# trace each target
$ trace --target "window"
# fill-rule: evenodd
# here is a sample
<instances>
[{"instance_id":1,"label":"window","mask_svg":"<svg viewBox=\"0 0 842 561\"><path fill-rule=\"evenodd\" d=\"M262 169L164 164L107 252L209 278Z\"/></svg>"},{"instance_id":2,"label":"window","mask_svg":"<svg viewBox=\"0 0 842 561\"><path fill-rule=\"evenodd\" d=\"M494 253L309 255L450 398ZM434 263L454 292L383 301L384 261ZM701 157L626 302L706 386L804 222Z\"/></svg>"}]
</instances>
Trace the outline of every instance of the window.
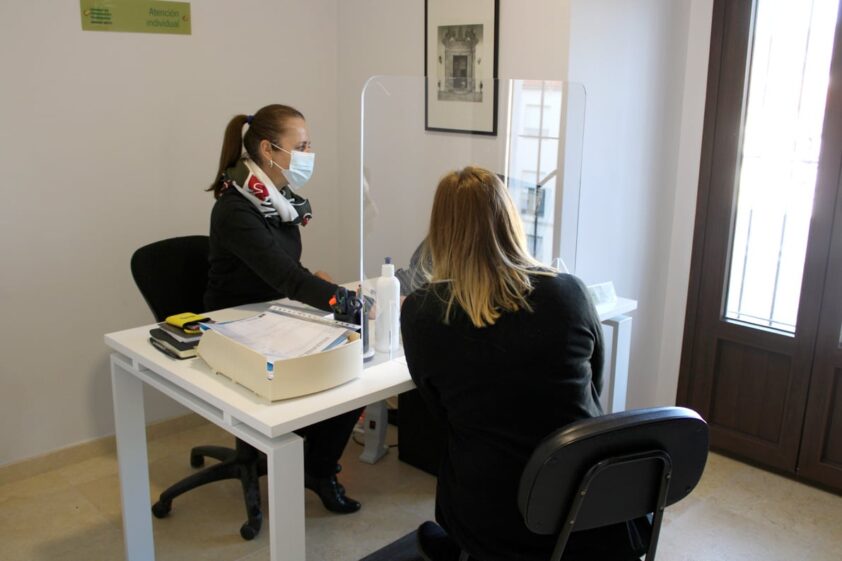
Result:
<instances>
[{"instance_id":1,"label":"window","mask_svg":"<svg viewBox=\"0 0 842 561\"><path fill-rule=\"evenodd\" d=\"M549 81L512 81L510 96L511 136L510 140L507 183L518 206L527 232L529 248L535 258L549 265L552 261L554 222L553 213L546 210L554 207L558 161L560 123L562 111L562 83Z\"/></svg>"},{"instance_id":2,"label":"window","mask_svg":"<svg viewBox=\"0 0 842 561\"><path fill-rule=\"evenodd\" d=\"M726 303L726 318L791 333L795 331L815 185L836 19L837 0L784 1L780 0L758 0L757 6L753 52L750 64L743 147L737 173L738 187L736 216L733 233Z\"/></svg>"}]
</instances>

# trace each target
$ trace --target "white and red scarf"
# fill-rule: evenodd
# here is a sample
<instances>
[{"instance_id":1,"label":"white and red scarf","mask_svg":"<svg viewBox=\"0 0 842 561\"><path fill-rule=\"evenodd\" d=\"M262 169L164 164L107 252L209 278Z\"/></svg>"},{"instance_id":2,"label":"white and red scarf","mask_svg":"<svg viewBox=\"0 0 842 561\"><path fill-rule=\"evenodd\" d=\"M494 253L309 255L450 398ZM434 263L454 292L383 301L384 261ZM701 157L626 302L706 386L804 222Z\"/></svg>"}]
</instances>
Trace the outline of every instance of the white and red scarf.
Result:
<instances>
[{"instance_id":1,"label":"white and red scarf","mask_svg":"<svg viewBox=\"0 0 842 561\"><path fill-rule=\"evenodd\" d=\"M279 216L282 222L296 222L300 216L289 200L281 194L272 181L258 165L248 158L243 158L235 168L231 168L226 174L228 181L266 217Z\"/></svg>"}]
</instances>

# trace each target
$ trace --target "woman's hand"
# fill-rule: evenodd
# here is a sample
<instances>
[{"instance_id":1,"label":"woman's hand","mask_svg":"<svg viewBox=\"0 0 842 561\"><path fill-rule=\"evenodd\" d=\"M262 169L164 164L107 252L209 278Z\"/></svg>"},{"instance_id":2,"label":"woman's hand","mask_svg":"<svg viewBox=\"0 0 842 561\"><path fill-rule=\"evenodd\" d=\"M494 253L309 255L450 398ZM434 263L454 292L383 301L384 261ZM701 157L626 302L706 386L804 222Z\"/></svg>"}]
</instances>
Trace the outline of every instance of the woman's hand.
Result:
<instances>
[{"instance_id":1,"label":"woman's hand","mask_svg":"<svg viewBox=\"0 0 842 561\"><path fill-rule=\"evenodd\" d=\"M327 273L323 271L317 271L313 274L317 277L323 280L330 282L334 282L332 277Z\"/></svg>"}]
</instances>

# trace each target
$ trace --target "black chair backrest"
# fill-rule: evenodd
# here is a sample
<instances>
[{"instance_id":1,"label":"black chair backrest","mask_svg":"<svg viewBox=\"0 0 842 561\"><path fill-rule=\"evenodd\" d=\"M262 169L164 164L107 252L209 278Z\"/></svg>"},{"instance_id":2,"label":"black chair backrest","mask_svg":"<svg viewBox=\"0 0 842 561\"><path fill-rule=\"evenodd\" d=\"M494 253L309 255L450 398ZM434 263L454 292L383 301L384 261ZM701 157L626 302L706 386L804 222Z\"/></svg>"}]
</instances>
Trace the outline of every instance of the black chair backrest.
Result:
<instances>
[{"instance_id":1,"label":"black chair backrest","mask_svg":"<svg viewBox=\"0 0 842 561\"><path fill-rule=\"evenodd\" d=\"M549 436L537 447L522 473L518 499L520 511L528 528L538 534L557 534L569 516L577 495L582 494L583 501L573 514L575 521L574 531L585 530L634 519L656 511L665 465L671 467L664 506L672 504L688 495L697 484L703 472L708 452L708 426L697 413L677 406L634 410L587 419L570 424ZM586 494L579 486L588 479Z\"/></svg>"},{"instance_id":2,"label":"black chair backrest","mask_svg":"<svg viewBox=\"0 0 842 561\"><path fill-rule=\"evenodd\" d=\"M205 311L203 301L208 275L209 237L197 235L165 239L142 247L135 251L131 259L131 271L135 282L158 322L162 321L168 316L184 312L200 313Z\"/></svg>"}]
</instances>

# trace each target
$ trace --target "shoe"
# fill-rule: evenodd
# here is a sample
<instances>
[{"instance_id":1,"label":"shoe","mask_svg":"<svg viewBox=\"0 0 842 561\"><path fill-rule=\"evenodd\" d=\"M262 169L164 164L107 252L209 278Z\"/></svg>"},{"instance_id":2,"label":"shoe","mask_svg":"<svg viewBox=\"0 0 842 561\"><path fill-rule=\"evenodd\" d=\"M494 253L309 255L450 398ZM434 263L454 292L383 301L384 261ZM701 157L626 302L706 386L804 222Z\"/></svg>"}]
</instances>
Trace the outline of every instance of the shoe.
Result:
<instances>
[{"instance_id":1,"label":"shoe","mask_svg":"<svg viewBox=\"0 0 842 561\"><path fill-rule=\"evenodd\" d=\"M337 481L337 488L340 494L344 496L346 492L346 491L343 485ZM337 463L335 469L335 474L339 474L342 470L342 468L341 464ZM306 482L305 485L306 487Z\"/></svg>"},{"instance_id":2,"label":"shoe","mask_svg":"<svg viewBox=\"0 0 842 561\"><path fill-rule=\"evenodd\" d=\"M430 521L426 521L419 526L416 535L417 549L425 561L459 561L461 553L461 547L437 524Z\"/></svg>"},{"instance_id":3,"label":"shoe","mask_svg":"<svg viewBox=\"0 0 842 561\"><path fill-rule=\"evenodd\" d=\"M335 475L324 477L317 477L309 475L305 473L305 487L316 492L326 509L332 512L343 514L353 513L357 511L361 508L361 504L357 501L346 496L342 487L338 482Z\"/></svg>"}]
</instances>

